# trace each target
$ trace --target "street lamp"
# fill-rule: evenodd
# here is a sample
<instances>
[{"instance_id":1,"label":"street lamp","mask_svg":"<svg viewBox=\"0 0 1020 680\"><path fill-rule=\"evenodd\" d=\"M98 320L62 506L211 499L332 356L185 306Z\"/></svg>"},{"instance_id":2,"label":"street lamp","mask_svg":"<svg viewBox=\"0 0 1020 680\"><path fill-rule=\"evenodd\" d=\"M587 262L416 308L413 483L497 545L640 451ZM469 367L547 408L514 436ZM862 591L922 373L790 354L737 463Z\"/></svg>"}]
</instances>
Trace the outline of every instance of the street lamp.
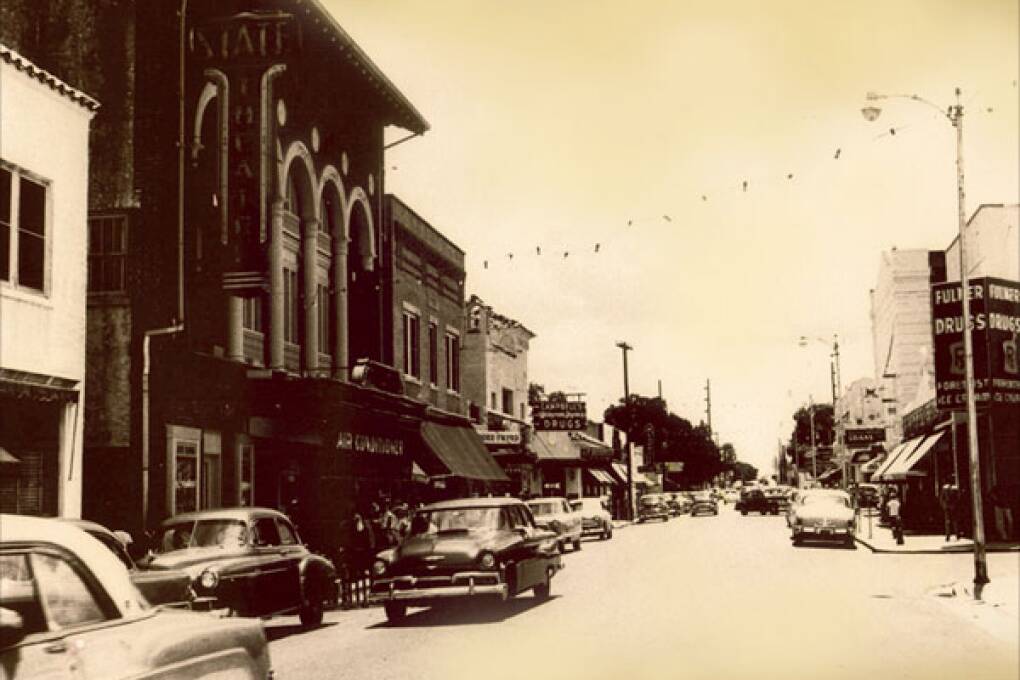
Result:
<instances>
[{"instance_id":1,"label":"street lamp","mask_svg":"<svg viewBox=\"0 0 1020 680\"><path fill-rule=\"evenodd\" d=\"M929 106L945 117L956 130L956 154L960 275L961 283L966 392L971 491L973 507L974 531L974 591L975 599L980 600L983 587L990 582L987 571L978 442L976 407L974 384L973 348L969 304L969 278L967 268L965 237L966 226L963 151L963 107L960 101L961 89L955 88L956 103L945 110L929 101L915 94L903 94L885 95L869 92L865 98L870 102L895 98L912 100ZM862 114L869 122L877 119L881 113L881 108L872 105L862 108Z\"/></svg>"},{"instance_id":2,"label":"street lamp","mask_svg":"<svg viewBox=\"0 0 1020 680\"><path fill-rule=\"evenodd\" d=\"M833 411L834 420L835 422L837 396L841 390L840 385L839 345L838 340L838 334L833 334L832 349L830 356L830 375ZM800 336L798 345L803 348L808 346L809 340L813 340L824 345L828 346L829 342L824 339L816 337ZM847 485L847 465L845 461L842 464L842 483L844 489Z\"/></svg>"},{"instance_id":3,"label":"street lamp","mask_svg":"<svg viewBox=\"0 0 1020 680\"><path fill-rule=\"evenodd\" d=\"M633 519L635 512L633 493L633 474L632 463L631 434L628 427L627 435L626 450L627 482L627 497L628 519ZM616 342L616 346L622 350L623 360L623 370L625 401L624 399L625 408L629 408L629 385L627 353L634 348L624 341Z\"/></svg>"}]
</instances>

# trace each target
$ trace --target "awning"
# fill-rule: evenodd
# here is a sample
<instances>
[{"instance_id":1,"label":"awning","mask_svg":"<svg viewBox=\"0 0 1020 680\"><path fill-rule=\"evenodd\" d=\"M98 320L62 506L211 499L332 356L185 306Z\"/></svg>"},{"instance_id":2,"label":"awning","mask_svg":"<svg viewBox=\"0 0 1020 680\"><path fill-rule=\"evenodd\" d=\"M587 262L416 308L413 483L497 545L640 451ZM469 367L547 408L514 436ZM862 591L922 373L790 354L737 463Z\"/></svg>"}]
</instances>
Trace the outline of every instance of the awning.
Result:
<instances>
[{"instance_id":1,"label":"awning","mask_svg":"<svg viewBox=\"0 0 1020 680\"><path fill-rule=\"evenodd\" d=\"M883 475L883 480L901 480L911 476L927 476L922 472L912 470L931 450L945 433L945 431L940 431L929 435L908 454L904 455L885 471Z\"/></svg>"},{"instance_id":2,"label":"awning","mask_svg":"<svg viewBox=\"0 0 1020 680\"><path fill-rule=\"evenodd\" d=\"M873 481L893 481L886 479L886 474L891 470L895 469L895 466L913 451L917 446L923 442L925 436L919 436L906 441L902 443L891 452L886 461L876 472L873 476Z\"/></svg>"},{"instance_id":3,"label":"awning","mask_svg":"<svg viewBox=\"0 0 1020 680\"><path fill-rule=\"evenodd\" d=\"M616 483L608 473L602 470L594 468L584 470L598 483L603 484L609 484L611 485Z\"/></svg>"},{"instance_id":4,"label":"awning","mask_svg":"<svg viewBox=\"0 0 1020 680\"><path fill-rule=\"evenodd\" d=\"M861 472L865 474L874 474L880 466L888 459L884 454L880 454L862 465Z\"/></svg>"},{"instance_id":5,"label":"awning","mask_svg":"<svg viewBox=\"0 0 1020 680\"><path fill-rule=\"evenodd\" d=\"M819 475L818 478L819 481L824 481L832 478L837 475L842 475L842 469L837 467L828 470Z\"/></svg>"},{"instance_id":6,"label":"awning","mask_svg":"<svg viewBox=\"0 0 1020 680\"><path fill-rule=\"evenodd\" d=\"M483 481L509 481L507 476L486 449L479 436L470 425L459 426L426 421L421 424L421 437L432 455L417 461L425 472L432 476L448 475Z\"/></svg>"},{"instance_id":7,"label":"awning","mask_svg":"<svg viewBox=\"0 0 1020 680\"><path fill-rule=\"evenodd\" d=\"M2 446L0 446L0 464L10 464L15 465L20 464L21 461L15 456Z\"/></svg>"}]
</instances>

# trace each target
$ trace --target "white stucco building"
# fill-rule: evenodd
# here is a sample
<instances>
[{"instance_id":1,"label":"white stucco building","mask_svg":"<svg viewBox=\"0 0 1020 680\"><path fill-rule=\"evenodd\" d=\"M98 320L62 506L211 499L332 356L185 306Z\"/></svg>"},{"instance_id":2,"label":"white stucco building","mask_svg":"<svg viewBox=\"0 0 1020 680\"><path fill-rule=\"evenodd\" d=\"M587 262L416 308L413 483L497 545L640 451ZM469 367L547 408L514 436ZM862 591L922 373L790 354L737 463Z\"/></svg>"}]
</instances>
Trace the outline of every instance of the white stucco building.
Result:
<instances>
[{"instance_id":1,"label":"white stucco building","mask_svg":"<svg viewBox=\"0 0 1020 680\"><path fill-rule=\"evenodd\" d=\"M876 287L870 291L870 306L875 380L880 382L887 399L885 417L891 421L898 423L906 408L914 399L922 377L933 372L930 292L931 280L931 259L935 258L941 263L941 253L920 249L893 249L882 253ZM890 434L889 446L897 443L902 436L898 426Z\"/></svg>"},{"instance_id":2,"label":"white stucco building","mask_svg":"<svg viewBox=\"0 0 1020 680\"><path fill-rule=\"evenodd\" d=\"M1020 204L983 204L977 208L968 221L966 226L968 277L995 277L1020 282ZM946 249L946 280L951 281L960 281L959 239L957 235Z\"/></svg>"},{"instance_id":3,"label":"white stucco building","mask_svg":"<svg viewBox=\"0 0 1020 680\"><path fill-rule=\"evenodd\" d=\"M90 122L98 103L0 44L0 511L55 516L81 515L82 413L85 368L88 156Z\"/></svg>"}]
</instances>

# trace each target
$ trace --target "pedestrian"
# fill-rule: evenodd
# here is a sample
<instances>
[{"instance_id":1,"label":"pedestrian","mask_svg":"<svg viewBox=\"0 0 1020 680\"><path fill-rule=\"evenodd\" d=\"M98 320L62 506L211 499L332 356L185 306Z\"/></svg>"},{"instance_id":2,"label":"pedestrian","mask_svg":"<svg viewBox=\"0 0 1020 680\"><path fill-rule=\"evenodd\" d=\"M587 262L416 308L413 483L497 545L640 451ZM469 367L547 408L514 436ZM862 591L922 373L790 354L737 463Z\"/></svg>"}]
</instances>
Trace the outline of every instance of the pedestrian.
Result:
<instances>
[{"instance_id":1,"label":"pedestrian","mask_svg":"<svg viewBox=\"0 0 1020 680\"><path fill-rule=\"evenodd\" d=\"M895 490L891 490L889 498L886 504L886 512L893 536L896 540L897 545L903 545L904 543L901 513L901 503Z\"/></svg>"},{"instance_id":2,"label":"pedestrian","mask_svg":"<svg viewBox=\"0 0 1020 680\"><path fill-rule=\"evenodd\" d=\"M958 507L960 499L959 488L954 484L947 483L942 486L939 499L943 512L944 517L945 535L945 541L948 542L951 536L955 536L958 541L960 538L960 531L958 519L959 515Z\"/></svg>"},{"instance_id":3,"label":"pedestrian","mask_svg":"<svg viewBox=\"0 0 1020 680\"><path fill-rule=\"evenodd\" d=\"M1013 534L1013 518L1012 509L1008 503L1006 494L1001 483L995 485L989 494L989 498L994 510L996 528L998 536L1001 541L1007 541L1011 539Z\"/></svg>"},{"instance_id":4,"label":"pedestrian","mask_svg":"<svg viewBox=\"0 0 1020 680\"><path fill-rule=\"evenodd\" d=\"M376 541L370 523L366 521L361 513L356 513L353 519L350 543L351 559L351 565L356 576L361 577L368 571L375 553Z\"/></svg>"},{"instance_id":5,"label":"pedestrian","mask_svg":"<svg viewBox=\"0 0 1020 680\"><path fill-rule=\"evenodd\" d=\"M379 543L386 548L395 546L399 540L397 529L398 519L391 505L387 504L381 513L380 522L381 535Z\"/></svg>"}]
</instances>

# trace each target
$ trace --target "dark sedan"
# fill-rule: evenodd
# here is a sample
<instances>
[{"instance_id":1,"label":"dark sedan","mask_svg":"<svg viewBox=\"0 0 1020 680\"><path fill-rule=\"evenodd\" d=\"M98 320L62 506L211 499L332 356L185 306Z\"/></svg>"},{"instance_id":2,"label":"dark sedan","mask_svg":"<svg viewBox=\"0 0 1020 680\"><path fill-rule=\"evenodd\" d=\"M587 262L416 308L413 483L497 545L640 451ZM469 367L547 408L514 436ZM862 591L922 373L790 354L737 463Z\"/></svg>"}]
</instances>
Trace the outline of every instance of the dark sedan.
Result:
<instances>
[{"instance_id":1,"label":"dark sedan","mask_svg":"<svg viewBox=\"0 0 1020 680\"><path fill-rule=\"evenodd\" d=\"M555 533L538 528L527 506L519 500L510 498L471 498L436 503L418 510L413 517L408 537L398 547L382 552L374 564L370 602L383 605L388 619L398 620L404 617L408 606L432 606L453 600L484 598L503 600L532 589L538 598L548 598L551 580L562 565Z\"/></svg>"},{"instance_id":2,"label":"dark sedan","mask_svg":"<svg viewBox=\"0 0 1020 680\"><path fill-rule=\"evenodd\" d=\"M161 530L159 551L148 564L148 568L177 568L189 572L196 595L215 598L214 608L238 615L264 617L296 612L305 627L320 625L325 607L336 602L335 568L329 560L308 550L301 542L288 516L275 510L262 508L231 508L185 513L164 521Z\"/></svg>"}]
</instances>

